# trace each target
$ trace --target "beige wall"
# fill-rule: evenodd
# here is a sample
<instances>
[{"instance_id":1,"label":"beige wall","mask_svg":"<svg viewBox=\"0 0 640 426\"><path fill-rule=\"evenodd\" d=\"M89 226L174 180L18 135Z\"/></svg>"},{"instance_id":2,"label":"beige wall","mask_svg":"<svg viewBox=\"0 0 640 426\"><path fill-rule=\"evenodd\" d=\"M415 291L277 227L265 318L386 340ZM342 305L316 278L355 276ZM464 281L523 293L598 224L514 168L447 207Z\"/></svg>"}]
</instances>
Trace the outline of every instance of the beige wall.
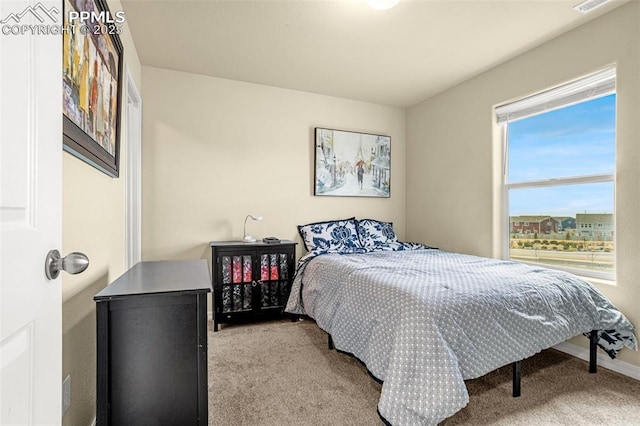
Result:
<instances>
[{"instance_id":1,"label":"beige wall","mask_svg":"<svg viewBox=\"0 0 640 426\"><path fill-rule=\"evenodd\" d=\"M255 237L272 236L299 241L296 225L314 221L355 216L391 220L400 238L405 237L405 113L401 109L331 97L143 66L144 125L143 130L143 232L142 255L144 260L192 258L210 258L208 241L242 239L244 218L248 214L261 214L265 219L247 224L247 232ZM392 150L391 198L313 197L313 132L315 126L390 135ZM303 251L300 244L297 255Z\"/></svg>"},{"instance_id":2,"label":"beige wall","mask_svg":"<svg viewBox=\"0 0 640 426\"><path fill-rule=\"evenodd\" d=\"M123 115L121 119L120 178L112 178L65 152L63 156L63 215L62 254L74 251L84 252L90 258L90 266L84 273L74 276L62 273L63 303L63 378L71 374L71 407L63 418L63 424L89 426L95 416L96 356L96 328L94 295L125 271L125 207L126 123ZM124 84L127 66L139 88L141 81L140 63L127 27L125 33L121 35L125 55ZM123 8L118 0L108 0L112 14ZM123 85L123 111L126 104L126 90Z\"/></svg>"},{"instance_id":3,"label":"beige wall","mask_svg":"<svg viewBox=\"0 0 640 426\"><path fill-rule=\"evenodd\" d=\"M599 288L621 309L636 326L640 326L640 285L637 278L640 274L640 228L638 220L640 209L640 3L633 2L574 30L407 110L407 232L413 239L446 249L485 256L500 256L496 218L499 213L499 204L493 201L501 159L493 110L496 105L534 93L613 64L617 64L617 169L616 192L617 248L617 282L613 285L600 284ZM624 350L620 359L640 367L640 353ZM586 346L586 338L572 341Z\"/></svg>"}]
</instances>

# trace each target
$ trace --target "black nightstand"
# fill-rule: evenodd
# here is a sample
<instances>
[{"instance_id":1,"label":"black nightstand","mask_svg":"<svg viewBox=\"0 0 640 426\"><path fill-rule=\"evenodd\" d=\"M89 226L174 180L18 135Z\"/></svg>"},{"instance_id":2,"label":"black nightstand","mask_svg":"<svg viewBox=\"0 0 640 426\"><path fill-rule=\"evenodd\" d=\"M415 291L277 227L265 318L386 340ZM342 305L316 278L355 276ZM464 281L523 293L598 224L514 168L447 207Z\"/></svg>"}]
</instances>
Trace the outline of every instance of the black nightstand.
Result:
<instances>
[{"instance_id":1,"label":"black nightstand","mask_svg":"<svg viewBox=\"0 0 640 426\"><path fill-rule=\"evenodd\" d=\"M209 242L212 249L213 314L214 320L213 329L218 332L218 325L238 319L256 318L271 315L281 315L288 299L294 272L296 242L283 240L278 243L267 244L260 241L252 243L244 243L239 241Z\"/></svg>"}]
</instances>

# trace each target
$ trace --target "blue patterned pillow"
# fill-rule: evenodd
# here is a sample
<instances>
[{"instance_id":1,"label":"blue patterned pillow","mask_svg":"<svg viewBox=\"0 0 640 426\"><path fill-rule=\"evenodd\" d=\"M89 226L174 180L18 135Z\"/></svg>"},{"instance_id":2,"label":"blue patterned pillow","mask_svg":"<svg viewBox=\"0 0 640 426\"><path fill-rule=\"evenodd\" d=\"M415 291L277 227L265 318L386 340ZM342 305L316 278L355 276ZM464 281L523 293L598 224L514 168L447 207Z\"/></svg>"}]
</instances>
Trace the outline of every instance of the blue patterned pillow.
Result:
<instances>
[{"instance_id":1,"label":"blue patterned pillow","mask_svg":"<svg viewBox=\"0 0 640 426\"><path fill-rule=\"evenodd\" d=\"M368 250L383 249L393 243L397 243L398 241L391 222L386 222L370 219L363 219L357 221L357 229L360 242L363 247Z\"/></svg>"},{"instance_id":2,"label":"blue patterned pillow","mask_svg":"<svg viewBox=\"0 0 640 426\"><path fill-rule=\"evenodd\" d=\"M355 217L348 219L320 222L303 225L299 225L298 229L307 251L319 250L335 252L352 252L356 249L362 249L358 236Z\"/></svg>"}]
</instances>

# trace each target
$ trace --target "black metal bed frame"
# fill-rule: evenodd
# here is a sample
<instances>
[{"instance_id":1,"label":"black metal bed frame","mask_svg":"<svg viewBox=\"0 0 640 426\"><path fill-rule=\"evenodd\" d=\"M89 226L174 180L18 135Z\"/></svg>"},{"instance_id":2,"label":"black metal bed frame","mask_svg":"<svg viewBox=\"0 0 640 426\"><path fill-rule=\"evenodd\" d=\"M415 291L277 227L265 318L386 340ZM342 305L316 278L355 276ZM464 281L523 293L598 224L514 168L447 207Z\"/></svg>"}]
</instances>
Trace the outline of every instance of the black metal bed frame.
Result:
<instances>
[{"instance_id":1,"label":"black metal bed frame","mask_svg":"<svg viewBox=\"0 0 640 426\"><path fill-rule=\"evenodd\" d=\"M597 350L598 334L597 330L592 330L590 334L589 363L589 373L597 373ZM512 397L517 397L521 396L521 360L512 363L512 380L513 384L512 389ZM331 334L328 334L328 349L332 351L335 347Z\"/></svg>"}]
</instances>

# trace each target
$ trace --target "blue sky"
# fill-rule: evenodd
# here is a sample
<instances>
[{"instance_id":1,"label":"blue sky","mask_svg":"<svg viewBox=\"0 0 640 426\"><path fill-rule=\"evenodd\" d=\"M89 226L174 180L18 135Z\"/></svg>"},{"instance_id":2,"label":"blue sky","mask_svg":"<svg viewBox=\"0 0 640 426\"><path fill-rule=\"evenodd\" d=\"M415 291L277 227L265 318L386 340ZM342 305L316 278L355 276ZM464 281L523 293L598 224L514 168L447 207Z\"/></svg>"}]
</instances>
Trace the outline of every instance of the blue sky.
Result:
<instances>
[{"instance_id":1,"label":"blue sky","mask_svg":"<svg viewBox=\"0 0 640 426\"><path fill-rule=\"evenodd\" d=\"M579 176L589 174L610 173L615 171L615 94L611 95L521 120L509 124L509 174L508 179L510 183L551 178ZM561 187L514 190L510 190L510 215L546 214L564 216L573 216L577 213L613 213L613 183L594 184L574 185Z\"/></svg>"}]
</instances>

